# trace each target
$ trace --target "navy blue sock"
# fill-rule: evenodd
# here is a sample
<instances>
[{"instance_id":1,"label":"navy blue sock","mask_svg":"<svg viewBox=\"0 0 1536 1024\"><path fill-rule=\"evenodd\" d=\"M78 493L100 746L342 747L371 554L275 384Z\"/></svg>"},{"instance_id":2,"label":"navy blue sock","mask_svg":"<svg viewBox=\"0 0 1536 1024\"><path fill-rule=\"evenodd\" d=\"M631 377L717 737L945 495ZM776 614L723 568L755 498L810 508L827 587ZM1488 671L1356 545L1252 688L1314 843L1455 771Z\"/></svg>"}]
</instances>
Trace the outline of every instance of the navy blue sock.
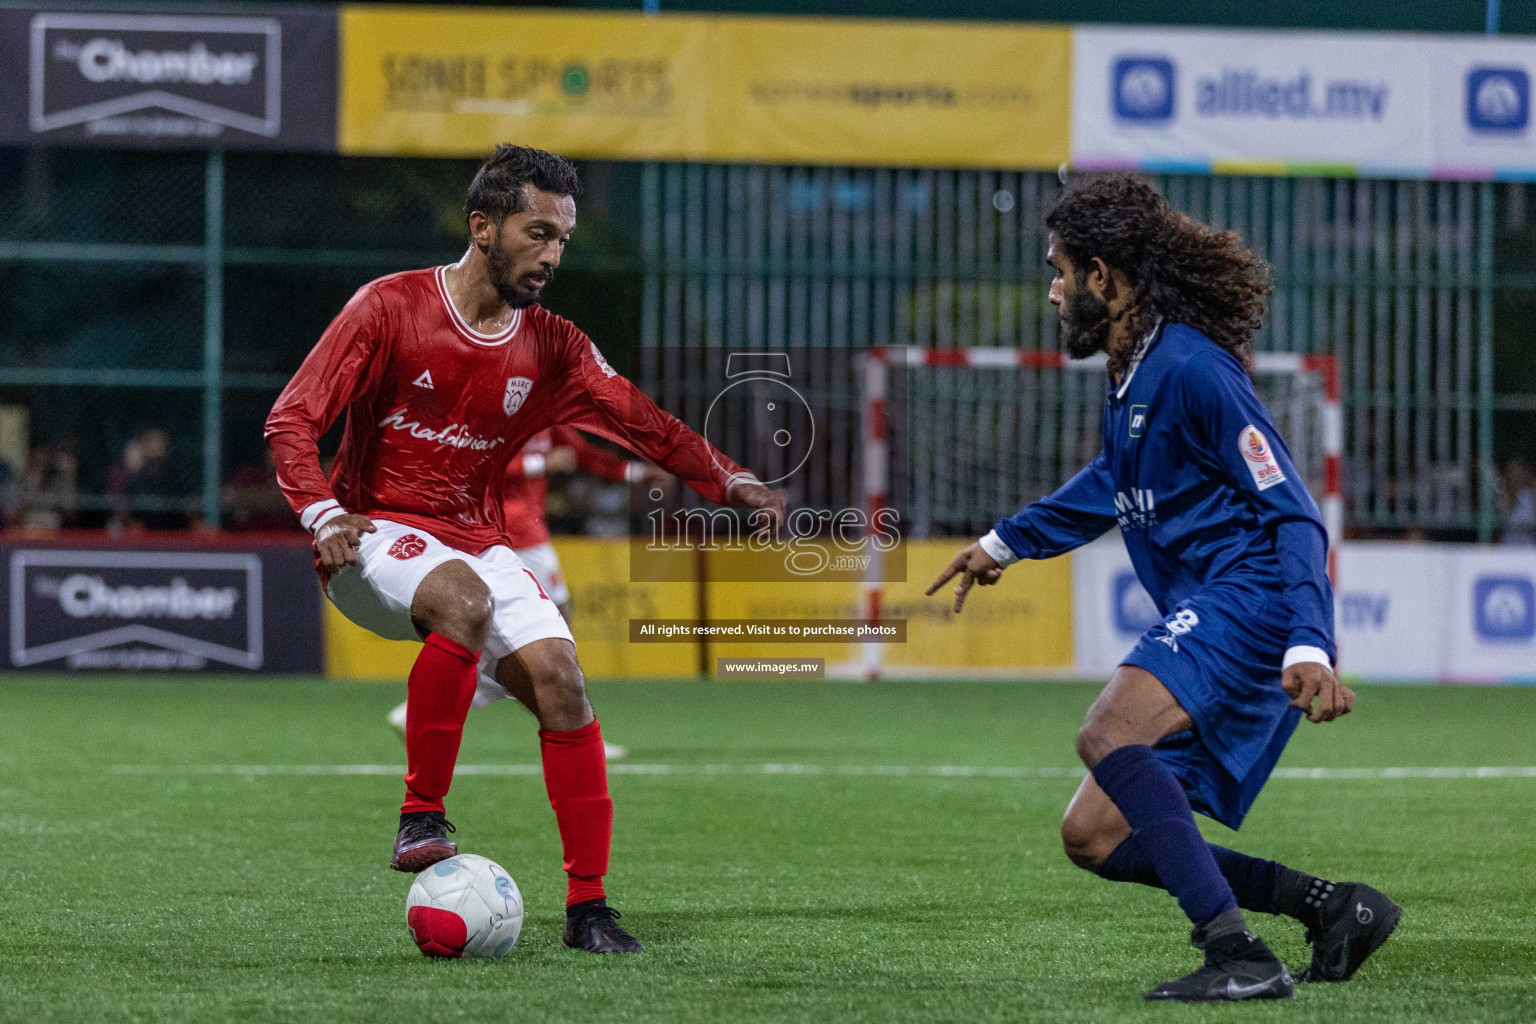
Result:
<instances>
[{"instance_id":1,"label":"navy blue sock","mask_svg":"<svg viewBox=\"0 0 1536 1024\"><path fill-rule=\"evenodd\" d=\"M1195 824L1189 802L1173 775L1157 760L1150 745L1130 745L1114 750L1092 770L1095 780L1125 818L1161 883L1175 898L1196 928L1201 928L1221 914L1238 906L1231 888Z\"/></svg>"},{"instance_id":2,"label":"navy blue sock","mask_svg":"<svg viewBox=\"0 0 1536 1024\"><path fill-rule=\"evenodd\" d=\"M1311 879L1276 862L1253 857L1213 844L1207 843L1209 850L1218 868L1226 879L1240 908L1244 910L1273 914L1288 913L1296 917L1295 908L1282 909L1282 889L1288 873ZM1164 889L1155 867L1134 833L1121 843L1098 868L1096 873L1110 881L1131 882Z\"/></svg>"}]
</instances>

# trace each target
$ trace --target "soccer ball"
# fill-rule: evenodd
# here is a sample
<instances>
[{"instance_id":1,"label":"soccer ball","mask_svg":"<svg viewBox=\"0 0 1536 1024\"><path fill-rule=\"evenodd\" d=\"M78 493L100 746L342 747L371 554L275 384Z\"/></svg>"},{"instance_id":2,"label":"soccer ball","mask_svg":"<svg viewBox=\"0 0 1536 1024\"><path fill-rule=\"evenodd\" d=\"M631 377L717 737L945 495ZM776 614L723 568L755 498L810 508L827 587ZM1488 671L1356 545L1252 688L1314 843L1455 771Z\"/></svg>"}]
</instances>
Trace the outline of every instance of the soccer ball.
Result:
<instances>
[{"instance_id":1,"label":"soccer ball","mask_svg":"<svg viewBox=\"0 0 1536 1024\"><path fill-rule=\"evenodd\" d=\"M525 917L522 898L515 882L501 866L482 856L461 854L442 861L416 875L407 897L407 927L421 952L430 957L457 958L499 958L514 948Z\"/></svg>"}]
</instances>

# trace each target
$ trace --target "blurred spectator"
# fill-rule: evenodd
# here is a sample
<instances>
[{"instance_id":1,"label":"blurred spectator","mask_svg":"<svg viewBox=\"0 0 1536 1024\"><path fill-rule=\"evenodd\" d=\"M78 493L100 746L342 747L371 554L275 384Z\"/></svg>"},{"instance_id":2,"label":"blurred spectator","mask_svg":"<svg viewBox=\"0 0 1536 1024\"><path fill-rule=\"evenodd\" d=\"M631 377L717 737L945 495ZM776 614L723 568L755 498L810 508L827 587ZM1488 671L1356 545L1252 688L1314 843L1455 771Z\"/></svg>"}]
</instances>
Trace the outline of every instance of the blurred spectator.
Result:
<instances>
[{"instance_id":1,"label":"blurred spectator","mask_svg":"<svg viewBox=\"0 0 1536 1024\"><path fill-rule=\"evenodd\" d=\"M227 517L226 524L228 528L239 530L292 530L298 528L298 522L277 484L275 464L268 449L263 448L263 461L244 464L231 474L221 493L221 499Z\"/></svg>"},{"instance_id":2,"label":"blurred spectator","mask_svg":"<svg viewBox=\"0 0 1536 1024\"><path fill-rule=\"evenodd\" d=\"M74 453L66 446L38 446L29 452L27 465L22 477L14 526L33 529L56 529L75 525L76 511L78 465Z\"/></svg>"},{"instance_id":3,"label":"blurred spectator","mask_svg":"<svg viewBox=\"0 0 1536 1024\"><path fill-rule=\"evenodd\" d=\"M163 428L153 427L140 431L125 447L122 462L112 470L108 489L117 501L112 527L120 529L143 529L156 530L185 529L190 525L186 510L174 506L169 463L169 435Z\"/></svg>"},{"instance_id":4,"label":"blurred spectator","mask_svg":"<svg viewBox=\"0 0 1536 1024\"><path fill-rule=\"evenodd\" d=\"M1516 457L1509 460L1499 480L1497 502L1503 523L1502 543L1514 545L1536 545L1536 476L1523 458Z\"/></svg>"}]
</instances>

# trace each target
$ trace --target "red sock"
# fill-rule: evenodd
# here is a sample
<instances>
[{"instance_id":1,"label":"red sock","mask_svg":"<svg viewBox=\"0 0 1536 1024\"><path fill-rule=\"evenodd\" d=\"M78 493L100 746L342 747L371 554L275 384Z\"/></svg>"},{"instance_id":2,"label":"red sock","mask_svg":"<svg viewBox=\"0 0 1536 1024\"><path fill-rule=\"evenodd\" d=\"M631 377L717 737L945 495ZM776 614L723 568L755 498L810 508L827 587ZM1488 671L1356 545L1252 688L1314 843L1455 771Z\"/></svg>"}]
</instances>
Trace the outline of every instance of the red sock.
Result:
<instances>
[{"instance_id":1,"label":"red sock","mask_svg":"<svg viewBox=\"0 0 1536 1024\"><path fill-rule=\"evenodd\" d=\"M550 803L555 813L563 850L563 867L568 876L567 905L605 897L602 880L608 869L614 808L608 792L605 751L598 720L573 731L540 731L543 770Z\"/></svg>"},{"instance_id":2,"label":"red sock","mask_svg":"<svg viewBox=\"0 0 1536 1024\"><path fill-rule=\"evenodd\" d=\"M449 790L462 737L463 727L476 686L478 655L454 641L435 633L428 635L408 677L406 725L406 793L402 812L444 811L443 798Z\"/></svg>"}]
</instances>

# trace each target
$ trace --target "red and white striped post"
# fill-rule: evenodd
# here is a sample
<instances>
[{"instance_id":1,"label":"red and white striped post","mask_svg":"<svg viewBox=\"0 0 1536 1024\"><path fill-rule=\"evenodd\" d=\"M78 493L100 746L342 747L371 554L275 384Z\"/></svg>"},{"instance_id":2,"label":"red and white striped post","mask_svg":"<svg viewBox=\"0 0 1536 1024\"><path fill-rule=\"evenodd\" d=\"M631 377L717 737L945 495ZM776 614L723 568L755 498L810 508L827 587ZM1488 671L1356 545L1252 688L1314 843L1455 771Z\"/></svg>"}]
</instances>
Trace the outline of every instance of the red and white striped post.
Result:
<instances>
[{"instance_id":1,"label":"red and white striped post","mask_svg":"<svg viewBox=\"0 0 1536 1024\"><path fill-rule=\"evenodd\" d=\"M861 405L861 430L864 442L863 494L866 519L866 561L864 581L865 617L873 624L881 619L882 580L884 564L883 552L874 538L877 515L886 506L889 490L889 435L886 412L888 380L887 349L877 348L868 351L863 360L863 399ZM879 679L883 652L881 643L865 641L861 650L863 676L870 682Z\"/></svg>"}]
</instances>

